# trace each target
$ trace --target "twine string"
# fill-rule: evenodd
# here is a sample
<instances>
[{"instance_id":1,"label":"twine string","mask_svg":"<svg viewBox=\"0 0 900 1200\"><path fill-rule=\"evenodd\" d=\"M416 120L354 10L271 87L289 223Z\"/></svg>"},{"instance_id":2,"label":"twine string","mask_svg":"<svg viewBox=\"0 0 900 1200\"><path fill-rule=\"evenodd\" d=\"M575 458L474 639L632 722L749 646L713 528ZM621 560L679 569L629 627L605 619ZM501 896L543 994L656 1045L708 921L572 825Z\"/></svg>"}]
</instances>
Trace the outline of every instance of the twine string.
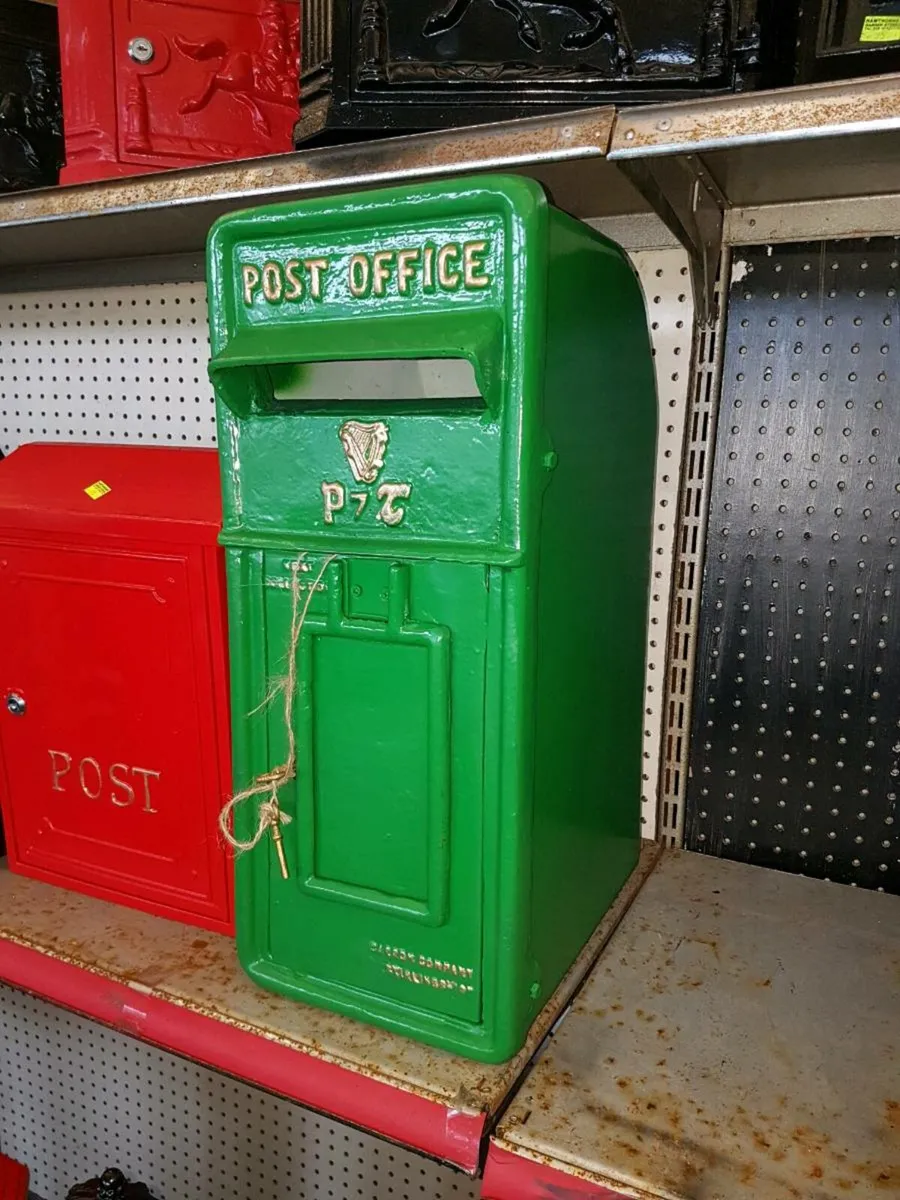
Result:
<instances>
[{"instance_id":1,"label":"twine string","mask_svg":"<svg viewBox=\"0 0 900 1200\"><path fill-rule=\"evenodd\" d=\"M266 708L281 692L283 699L283 714L288 753L284 763L258 775L247 788L232 795L219 812L219 828L226 841L239 855L256 847L270 829L286 879L287 871L281 840L281 826L291 824L291 815L282 811L279 800L280 789L296 777L296 741L293 718L294 700L297 688L297 651L302 630L313 596L318 589L329 565L337 556L333 554L326 556L314 581L309 587L302 608L300 602L302 589L300 576L304 566L302 554L297 556L291 565L291 585L292 605L286 676L273 681L263 701L253 712ZM241 803L257 797L264 797L258 804L256 829L250 838L243 840L236 836L231 827L234 812Z\"/></svg>"}]
</instances>

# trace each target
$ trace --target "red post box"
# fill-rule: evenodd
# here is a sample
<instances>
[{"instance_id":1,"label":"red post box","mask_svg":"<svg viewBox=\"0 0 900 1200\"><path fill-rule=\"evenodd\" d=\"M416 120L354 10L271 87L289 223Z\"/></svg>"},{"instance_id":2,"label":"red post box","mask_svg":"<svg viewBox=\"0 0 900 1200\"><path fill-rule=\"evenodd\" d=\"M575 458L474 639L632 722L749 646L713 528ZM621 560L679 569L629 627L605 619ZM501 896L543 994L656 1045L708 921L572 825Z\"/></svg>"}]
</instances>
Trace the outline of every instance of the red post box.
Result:
<instances>
[{"instance_id":1,"label":"red post box","mask_svg":"<svg viewBox=\"0 0 900 1200\"><path fill-rule=\"evenodd\" d=\"M0 1153L0 1200L27 1200L28 1194L29 1172L25 1166Z\"/></svg>"},{"instance_id":2,"label":"red post box","mask_svg":"<svg viewBox=\"0 0 900 1200\"><path fill-rule=\"evenodd\" d=\"M299 0L58 0L66 161L59 179L67 184L283 152L293 148L293 127L299 116Z\"/></svg>"},{"instance_id":3,"label":"red post box","mask_svg":"<svg viewBox=\"0 0 900 1200\"><path fill-rule=\"evenodd\" d=\"M33 444L14 451L0 466L0 626L4 637L0 664L0 791L10 868L30 876L217 931L232 932L231 863L217 835L217 815L231 788L223 557L216 541L221 521L217 454L210 450L101 445Z\"/></svg>"}]
</instances>

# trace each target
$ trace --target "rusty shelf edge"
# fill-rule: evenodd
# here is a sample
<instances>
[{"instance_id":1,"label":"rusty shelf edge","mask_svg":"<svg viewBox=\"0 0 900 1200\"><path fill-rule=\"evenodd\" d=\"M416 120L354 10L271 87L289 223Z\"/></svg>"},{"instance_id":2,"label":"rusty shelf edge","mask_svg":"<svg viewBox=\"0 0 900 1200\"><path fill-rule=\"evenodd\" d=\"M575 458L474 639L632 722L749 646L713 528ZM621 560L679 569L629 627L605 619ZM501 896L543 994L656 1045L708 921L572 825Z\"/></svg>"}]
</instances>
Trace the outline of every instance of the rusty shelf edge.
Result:
<instances>
[{"instance_id":1,"label":"rusty shelf edge","mask_svg":"<svg viewBox=\"0 0 900 1200\"><path fill-rule=\"evenodd\" d=\"M851 1191L867 1200L897 1190L900 1174L896 1055L900 1020L896 1007L896 974L900 960L900 898L694 853L667 850L582 989L571 1011L493 1132L486 1161L483 1200L548 1200L551 1196L608 1200L681 1200L706 1195L738 1200L815 1195L821 1200L834 1200ZM827 1062L828 1087L823 1087L822 1064Z\"/></svg>"},{"instance_id":2,"label":"rusty shelf edge","mask_svg":"<svg viewBox=\"0 0 900 1200\"><path fill-rule=\"evenodd\" d=\"M0 196L0 231L37 223L128 215L209 204L235 207L342 190L404 182L410 179L498 169L517 169L537 164L604 158L612 135L616 111L611 105L565 113L459 128L448 131L398 136L246 160Z\"/></svg>"},{"instance_id":3,"label":"rusty shelf edge","mask_svg":"<svg viewBox=\"0 0 900 1200\"><path fill-rule=\"evenodd\" d=\"M870 132L900 131L900 73L872 77L733 95L703 100L674 102L636 108L619 113L607 156L611 162L665 155L679 155L814 138L841 137Z\"/></svg>"},{"instance_id":4,"label":"rusty shelf edge","mask_svg":"<svg viewBox=\"0 0 900 1200\"><path fill-rule=\"evenodd\" d=\"M346 1018L333 1018L336 1024L361 1034L359 1046L346 1032L321 1043L312 1039L310 1020L297 1026L261 1023L209 996L201 1000L184 982L174 979L162 961L165 985L152 974L130 971L114 956L108 962L103 950L85 954L79 948L92 919L115 941L116 929L134 922L134 930L159 936L164 960L179 956L171 947L172 930L189 937L188 927L64 892L75 915L64 927L34 927L35 888L51 896L57 889L5 872L7 886L19 894L19 915L8 916L0 934L0 980L125 1033L248 1082L474 1174L479 1170L486 1137L500 1110L529 1069L542 1042L574 996L656 865L662 847L645 841L637 865L577 959L534 1022L522 1051L508 1062L493 1067L448 1056L395 1035L379 1033ZM237 969L230 939L206 933L205 939L225 956L242 989L286 1010L306 1009L258 991ZM429 1054L440 1056L438 1077L413 1069L420 1058L430 1063ZM363 1045L374 1037L377 1048L371 1066Z\"/></svg>"},{"instance_id":5,"label":"rusty shelf edge","mask_svg":"<svg viewBox=\"0 0 900 1200\"><path fill-rule=\"evenodd\" d=\"M486 1160L482 1190L482 1200L592 1200L655 1200L648 1193L640 1192L603 1180L599 1176L567 1166L564 1171L547 1158L505 1143L502 1138L492 1138Z\"/></svg>"},{"instance_id":6,"label":"rusty shelf edge","mask_svg":"<svg viewBox=\"0 0 900 1200\"><path fill-rule=\"evenodd\" d=\"M475 1174L478 1168L487 1115L452 1109L448 1106L225 1023L139 989L51 957L37 950L7 940L0 942L0 980L129 1035L231 1075Z\"/></svg>"}]
</instances>

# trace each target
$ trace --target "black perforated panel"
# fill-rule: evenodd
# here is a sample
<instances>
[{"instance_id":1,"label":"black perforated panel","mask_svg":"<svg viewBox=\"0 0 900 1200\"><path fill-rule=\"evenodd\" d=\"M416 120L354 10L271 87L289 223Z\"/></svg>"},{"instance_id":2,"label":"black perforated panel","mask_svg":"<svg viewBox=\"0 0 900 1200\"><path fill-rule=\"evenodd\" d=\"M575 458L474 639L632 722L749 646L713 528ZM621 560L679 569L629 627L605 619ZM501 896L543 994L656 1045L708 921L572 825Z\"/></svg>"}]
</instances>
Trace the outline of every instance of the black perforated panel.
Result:
<instances>
[{"instance_id":1,"label":"black perforated panel","mask_svg":"<svg viewBox=\"0 0 900 1200\"><path fill-rule=\"evenodd\" d=\"M897 239L873 239L735 251L701 609L685 843L692 849L895 892L900 891L900 846L895 816L900 779L900 643L895 564L900 561L900 362Z\"/></svg>"}]
</instances>

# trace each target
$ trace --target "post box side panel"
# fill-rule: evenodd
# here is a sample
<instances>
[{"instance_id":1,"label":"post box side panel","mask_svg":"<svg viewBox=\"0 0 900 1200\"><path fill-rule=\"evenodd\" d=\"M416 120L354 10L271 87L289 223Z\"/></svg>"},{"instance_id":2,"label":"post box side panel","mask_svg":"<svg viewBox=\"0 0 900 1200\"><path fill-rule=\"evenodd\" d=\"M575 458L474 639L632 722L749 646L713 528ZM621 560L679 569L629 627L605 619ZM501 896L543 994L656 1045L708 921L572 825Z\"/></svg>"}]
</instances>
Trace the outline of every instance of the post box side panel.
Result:
<instances>
[{"instance_id":1,"label":"post box side panel","mask_svg":"<svg viewBox=\"0 0 900 1200\"><path fill-rule=\"evenodd\" d=\"M522 566L512 568L497 566L490 568L484 766L485 788L485 911L484 964L485 986L485 1053L481 1056L492 1062L506 1061L520 1049L534 1016L533 1001L542 980L530 943L531 899L531 856L534 851L533 816L534 770L534 713L536 680L535 607L537 546ZM564 703L564 697L556 696L556 703Z\"/></svg>"},{"instance_id":2,"label":"post box side panel","mask_svg":"<svg viewBox=\"0 0 900 1200\"><path fill-rule=\"evenodd\" d=\"M250 975L267 987L456 1049L481 1023L484 671L488 597L484 566L441 562L415 563L343 554L330 565L309 607L297 655L298 702L294 712L298 778L281 789L280 801L291 822L283 832L290 877L283 880L270 845L264 844L238 859L238 947ZM235 712L251 713L270 679L283 677L291 611L290 566L296 554L230 552L235 612ZM277 701L246 724L235 715L236 787L282 762L289 751L282 707ZM252 806L239 816L238 832L253 829ZM313 579L323 559L311 554L307 560Z\"/></svg>"},{"instance_id":3,"label":"post box side panel","mask_svg":"<svg viewBox=\"0 0 900 1200\"><path fill-rule=\"evenodd\" d=\"M651 544L651 520L656 429L655 383L644 306L637 278L620 250L562 214L552 214L548 336L544 420L557 460L542 501L537 607L532 927L533 951L542 971L538 1008L583 945L638 857L642 750L642 700Z\"/></svg>"},{"instance_id":4,"label":"post box side panel","mask_svg":"<svg viewBox=\"0 0 900 1200\"><path fill-rule=\"evenodd\" d=\"M39 878L228 932L231 914L226 862L212 830L223 790L218 747L213 741L210 645L198 643L197 617L208 600L203 554L196 547L160 551L137 543L109 548L19 542L3 546L0 580L0 625L17 632L4 651L4 690L24 696L24 713L0 712L0 734L6 781L4 805L12 867Z\"/></svg>"}]
</instances>

